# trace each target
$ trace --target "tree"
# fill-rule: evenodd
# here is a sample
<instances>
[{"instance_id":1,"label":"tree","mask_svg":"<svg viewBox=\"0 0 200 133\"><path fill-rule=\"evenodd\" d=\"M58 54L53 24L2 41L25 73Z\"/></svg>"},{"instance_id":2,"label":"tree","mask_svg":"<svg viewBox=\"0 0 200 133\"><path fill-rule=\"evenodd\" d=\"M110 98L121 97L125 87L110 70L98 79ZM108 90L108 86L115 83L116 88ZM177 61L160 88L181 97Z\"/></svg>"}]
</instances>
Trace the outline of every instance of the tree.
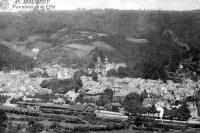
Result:
<instances>
[{"instance_id":1,"label":"tree","mask_svg":"<svg viewBox=\"0 0 200 133\"><path fill-rule=\"evenodd\" d=\"M95 67L95 63L89 63L88 68L94 69Z\"/></svg>"},{"instance_id":2,"label":"tree","mask_svg":"<svg viewBox=\"0 0 200 133\"><path fill-rule=\"evenodd\" d=\"M80 79L80 77L85 76L87 76L87 74L84 70L80 69L81 70L76 71L73 76L73 79L78 80L76 79Z\"/></svg>"},{"instance_id":3,"label":"tree","mask_svg":"<svg viewBox=\"0 0 200 133\"><path fill-rule=\"evenodd\" d=\"M190 113L192 112L188 109L188 106L185 101L182 106L180 106L177 110L176 108L171 110L166 110L164 114L164 116L167 116L172 119L174 118L178 118L178 120L186 121L191 117Z\"/></svg>"},{"instance_id":4,"label":"tree","mask_svg":"<svg viewBox=\"0 0 200 133\"><path fill-rule=\"evenodd\" d=\"M35 124L35 122L32 118L28 120L28 125L31 126Z\"/></svg>"},{"instance_id":5,"label":"tree","mask_svg":"<svg viewBox=\"0 0 200 133\"><path fill-rule=\"evenodd\" d=\"M185 101L182 106L178 108L177 113L176 112L177 116L176 117L180 120L186 121L191 117L190 113L192 112L188 109L188 106Z\"/></svg>"},{"instance_id":6,"label":"tree","mask_svg":"<svg viewBox=\"0 0 200 133\"><path fill-rule=\"evenodd\" d=\"M107 71L106 76L109 77L117 77L118 75L117 76L117 71L114 69L110 69L112 70Z\"/></svg>"},{"instance_id":7,"label":"tree","mask_svg":"<svg viewBox=\"0 0 200 133\"><path fill-rule=\"evenodd\" d=\"M38 123L34 123L29 129L30 133L38 133L43 131L44 127L42 124Z\"/></svg>"},{"instance_id":8,"label":"tree","mask_svg":"<svg viewBox=\"0 0 200 133\"><path fill-rule=\"evenodd\" d=\"M85 101L84 96L85 95L81 93L81 94L78 95L75 100L76 104L77 102L84 103Z\"/></svg>"},{"instance_id":9,"label":"tree","mask_svg":"<svg viewBox=\"0 0 200 133\"><path fill-rule=\"evenodd\" d=\"M72 78L63 80L57 79L44 80L41 84L41 87L50 89L55 93L59 93L64 94L71 90L76 90L74 91L78 92L79 88L83 86L82 80L79 78L75 79L77 78L72 79Z\"/></svg>"},{"instance_id":10,"label":"tree","mask_svg":"<svg viewBox=\"0 0 200 133\"><path fill-rule=\"evenodd\" d=\"M74 83L75 92L77 93L80 87L81 88L83 85L82 81L80 78L78 79L75 80L74 78L75 85Z\"/></svg>"},{"instance_id":11,"label":"tree","mask_svg":"<svg viewBox=\"0 0 200 133\"><path fill-rule=\"evenodd\" d=\"M92 75L91 73L92 79L93 81L97 81L98 79L98 74L96 72L92 71Z\"/></svg>"},{"instance_id":12,"label":"tree","mask_svg":"<svg viewBox=\"0 0 200 133\"><path fill-rule=\"evenodd\" d=\"M0 131L3 132L4 132L6 128L6 124L7 118L6 113L2 110L0 110Z\"/></svg>"},{"instance_id":13,"label":"tree","mask_svg":"<svg viewBox=\"0 0 200 133\"><path fill-rule=\"evenodd\" d=\"M130 75L130 69L127 67L119 67L117 73L117 74L119 77L120 78L129 77Z\"/></svg>"},{"instance_id":14,"label":"tree","mask_svg":"<svg viewBox=\"0 0 200 133\"><path fill-rule=\"evenodd\" d=\"M197 103L196 103L198 110L198 114L200 117L200 89L197 93Z\"/></svg>"},{"instance_id":15,"label":"tree","mask_svg":"<svg viewBox=\"0 0 200 133\"><path fill-rule=\"evenodd\" d=\"M136 75L134 70L132 69L130 68L132 67L119 67L117 71L117 76L120 78L131 77L135 77L135 75Z\"/></svg>"},{"instance_id":16,"label":"tree","mask_svg":"<svg viewBox=\"0 0 200 133\"><path fill-rule=\"evenodd\" d=\"M144 90L141 94L141 98L142 102L145 98L148 98L148 94L146 90Z\"/></svg>"},{"instance_id":17,"label":"tree","mask_svg":"<svg viewBox=\"0 0 200 133\"><path fill-rule=\"evenodd\" d=\"M114 93L112 89L108 88L104 90L104 94L101 95L99 99L98 104L101 106L105 106L107 104L112 102L113 96Z\"/></svg>"},{"instance_id":18,"label":"tree","mask_svg":"<svg viewBox=\"0 0 200 133\"><path fill-rule=\"evenodd\" d=\"M10 72L10 68L8 67L3 67L2 70L4 73L9 73Z\"/></svg>"},{"instance_id":19,"label":"tree","mask_svg":"<svg viewBox=\"0 0 200 133\"><path fill-rule=\"evenodd\" d=\"M48 82L48 80L43 80L41 84L39 85L43 88L47 88Z\"/></svg>"},{"instance_id":20,"label":"tree","mask_svg":"<svg viewBox=\"0 0 200 133\"><path fill-rule=\"evenodd\" d=\"M141 97L138 93L132 92L134 93L129 93L125 98L123 102L124 108L126 112L132 115L136 115L141 107L142 103Z\"/></svg>"}]
</instances>

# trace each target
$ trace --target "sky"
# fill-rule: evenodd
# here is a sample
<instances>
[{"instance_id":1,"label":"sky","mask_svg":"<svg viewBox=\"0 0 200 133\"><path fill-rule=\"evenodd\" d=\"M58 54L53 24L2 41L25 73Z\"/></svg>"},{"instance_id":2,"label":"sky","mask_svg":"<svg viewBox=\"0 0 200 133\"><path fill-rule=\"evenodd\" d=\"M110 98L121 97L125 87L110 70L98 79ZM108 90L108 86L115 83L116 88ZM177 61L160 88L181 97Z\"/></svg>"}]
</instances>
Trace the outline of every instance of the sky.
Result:
<instances>
[{"instance_id":1,"label":"sky","mask_svg":"<svg viewBox=\"0 0 200 133\"><path fill-rule=\"evenodd\" d=\"M55 4L57 9L66 10L70 10L80 8L84 8L89 9L98 8L102 9L103 8L110 8L128 10L149 9L158 10L156 9L165 10L189 10L200 9L200 0L55 0L53 1L51 2Z\"/></svg>"},{"instance_id":2,"label":"sky","mask_svg":"<svg viewBox=\"0 0 200 133\"><path fill-rule=\"evenodd\" d=\"M49 4L55 6L55 10L76 10L77 8L94 9L103 9L107 8L112 9L131 10L142 10L146 9L151 10L179 10L177 11L193 10L200 9L200 0L43 0L44 1L50 1ZM7 0L9 3L9 7L6 9L2 9L0 4L0 12L3 11L16 11L22 9L23 11L23 8L13 8L13 5L16 0ZM30 0L19 0L22 4L23 2L24 1L32 1ZM0 0L0 3L2 1L4 0ZM21 5L17 4L19 5L17 6L23 6ZM31 0L33 1L35 0Z\"/></svg>"}]
</instances>

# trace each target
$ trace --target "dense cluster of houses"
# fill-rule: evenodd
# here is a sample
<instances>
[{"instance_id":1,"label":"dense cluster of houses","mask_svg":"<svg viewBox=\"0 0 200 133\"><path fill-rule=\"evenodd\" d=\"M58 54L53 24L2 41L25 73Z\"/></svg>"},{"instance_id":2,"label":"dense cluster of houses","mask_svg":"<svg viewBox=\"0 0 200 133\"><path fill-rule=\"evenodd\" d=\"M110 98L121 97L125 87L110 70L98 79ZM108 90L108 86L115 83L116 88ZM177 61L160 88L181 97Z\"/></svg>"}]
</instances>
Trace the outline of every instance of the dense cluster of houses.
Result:
<instances>
[{"instance_id":1,"label":"dense cluster of houses","mask_svg":"<svg viewBox=\"0 0 200 133\"><path fill-rule=\"evenodd\" d=\"M121 64L109 63L108 57L105 58L103 63L100 57L98 57L94 69L88 69L88 72L95 71L98 75L98 81L93 81L92 77L82 76L81 78L83 85L80 89L80 92L84 92L85 98L92 99L96 102L104 92L104 90L108 88L112 89L114 93L113 98L113 104L119 104L125 97L128 93L135 92L140 94L145 91L148 93L148 98L144 99L143 106L146 107L159 104L162 104L162 106L168 108L172 107L172 103L176 101L182 101L186 98L194 95L199 88L200 82L195 82L188 80L182 83L175 83L170 80L165 83L160 80L147 80L139 78L129 78L107 77L105 76L107 72L112 69L116 70L120 67L126 67L126 65L122 63ZM40 84L45 78L38 77L36 78L30 78L28 73L20 71L12 71L9 73L0 72L0 89L1 95L7 95L13 97L36 94L37 93L50 93L47 89L41 88ZM65 68L57 64L49 66L46 66L42 68L34 68L32 72L40 72L42 73L46 72L51 78L63 79L67 79L72 78L74 74L77 70L75 69ZM63 110L73 111L78 110L74 106L78 108L81 106L87 106L83 104L64 105L35 103L18 103L18 106L26 108L29 107L40 110L41 109L46 111L55 110L63 114ZM70 91L65 95L70 101L74 101L79 94L72 91ZM197 116L197 108L194 104L188 103L189 106L193 113L193 117ZM109 112L101 112L102 114L98 114L100 117L103 114L109 115L117 116ZM92 105L93 111L91 112L95 113L96 107ZM89 113L84 110L80 111ZM122 112L120 115L124 117Z\"/></svg>"}]
</instances>

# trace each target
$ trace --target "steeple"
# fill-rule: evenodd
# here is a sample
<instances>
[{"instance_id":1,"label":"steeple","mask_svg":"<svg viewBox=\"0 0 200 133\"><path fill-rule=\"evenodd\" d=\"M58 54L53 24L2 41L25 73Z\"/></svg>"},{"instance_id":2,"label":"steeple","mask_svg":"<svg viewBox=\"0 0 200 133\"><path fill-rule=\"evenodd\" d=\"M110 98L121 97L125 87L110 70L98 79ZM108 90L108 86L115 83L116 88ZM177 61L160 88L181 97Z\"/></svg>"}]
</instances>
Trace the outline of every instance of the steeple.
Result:
<instances>
[{"instance_id":1,"label":"steeple","mask_svg":"<svg viewBox=\"0 0 200 133\"><path fill-rule=\"evenodd\" d=\"M98 56L97 61L97 67L98 67L102 64L100 56Z\"/></svg>"},{"instance_id":2,"label":"steeple","mask_svg":"<svg viewBox=\"0 0 200 133\"><path fill-rule=\"evenodd\" d=\"M108 61L108 57L106 56L104 60L105 60L104 63L106 64L110 63Z\"/></svg>"}]
</instances>

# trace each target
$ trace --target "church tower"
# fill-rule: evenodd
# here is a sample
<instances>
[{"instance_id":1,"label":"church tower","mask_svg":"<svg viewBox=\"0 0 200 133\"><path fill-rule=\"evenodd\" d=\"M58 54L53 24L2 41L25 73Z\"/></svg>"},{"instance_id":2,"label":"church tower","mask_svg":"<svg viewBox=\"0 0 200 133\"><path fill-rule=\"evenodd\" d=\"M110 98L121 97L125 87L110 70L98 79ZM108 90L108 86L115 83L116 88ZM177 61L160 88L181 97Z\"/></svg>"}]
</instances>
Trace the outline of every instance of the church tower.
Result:
<instances>
[{"instance_id":1,"label":"church tower","mask_svg":"<svg viewBox=\"0 0 200 133\"><path fill-rule=\"evenodd\" d=\"M106 56L104 60L104 63L105 65L109 63L108 61L108 57Z\"/></svg>"},{"instance_id":2,"label":"church tower","mask_svg":"<svg viewBox=\"0 0 200 133\"><path fill-rule=\"evenodd\" d=\"M102 63L101 60L100 56L98 56L97 61L97 62L96 66L99 67L100 67Z\"/></svg>"}]
</instances>

